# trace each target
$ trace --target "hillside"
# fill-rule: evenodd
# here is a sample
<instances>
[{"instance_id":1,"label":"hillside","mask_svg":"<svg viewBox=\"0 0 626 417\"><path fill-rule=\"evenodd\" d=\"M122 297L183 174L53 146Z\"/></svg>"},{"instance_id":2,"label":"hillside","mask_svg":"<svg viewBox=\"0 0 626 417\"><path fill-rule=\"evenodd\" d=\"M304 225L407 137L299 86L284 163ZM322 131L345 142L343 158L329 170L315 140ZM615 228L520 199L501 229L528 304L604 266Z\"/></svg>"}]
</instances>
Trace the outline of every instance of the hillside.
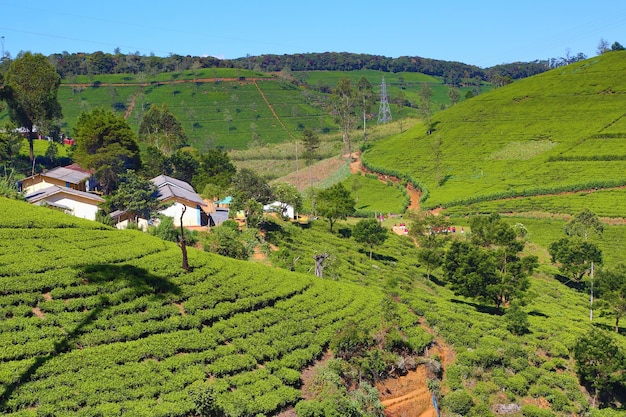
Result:
<instances>
[{"instance_id":1,"label":"hillside","mask_svg":"<svg viewBox=\"0 0 626 417\"><path fill-rule=\"evenodd\" d=\"M376 327L383 293L351 284L317 279L311 274L293 273L256 264L236 261L190 249L191 273L182 273L179 247L136 231L120 231L25 203L0 199L0 313L0 410L4 416L85 415L190 416L196 410L189 391L209 380L220 387L218 402L231 415L272 415L300 400L300 371L322 354L332 336L349 322L357 322L366 327ZM404 323L409 332L418 318Z\"/></svg>"},{"instance_id":2,"label":"hillside","mask_svg":"<svg viewBox=\"0 0 626 417\"><path fill-rule=\"evenodd\" d=\"M480 95L434 115L429 126L418 125L403 134L378 142L362 156L365 165L377 171L412 179L423 188L424 207L452 207L511 197L589 190L626 185L626 119L624 111L626 104L626 88L622 76L626 63L626 51L606 54L537 75ZM615 213L615 202L625 199L622 191L618 198L606 205L614 208L598 215L625 216L625 212Z\"/></svg>"},{"instance_id":3,"label":"hillside","mask_svg":"<svg viewBox=\"0 0 626 417\"><path fill-rule=\"evenodd\" d=\"M339 129L331 113L328 97L340 78L349 78L355 86L362 76L372 84L376 100L369 125L375 125L381 81L385 77L393 118L405 118L417 115L418 91L424 83L432 87L432 107L435 112L451 103L448 95L449 87L442 78L416 73L402 72L392 73L371 70L351 71L308 71L280 74L229 68L204 68L200 69L153 74L108 74L71 76L63 79L58 92L58 100L62 107L63 117L61 121L62 132L69 136L73 135L79 113L99 107L113 110L125 116L133 129L137 131L143 115L151 105L167 104L169 109L181 122L189 139L189 144L201 150L213 147L242 150L259 148L266 145L285 143L300 139L305 128L313 129L321 135L338 133ZM462 100L468 91L487 91L491 85L467 86L460 88ZM0 112L0 123L8 119L8 112ZM396 100L401 94L404 98L404 106L400 108ZM352 140L358 143L358 136Z\"/></svg>"}]
</instances>

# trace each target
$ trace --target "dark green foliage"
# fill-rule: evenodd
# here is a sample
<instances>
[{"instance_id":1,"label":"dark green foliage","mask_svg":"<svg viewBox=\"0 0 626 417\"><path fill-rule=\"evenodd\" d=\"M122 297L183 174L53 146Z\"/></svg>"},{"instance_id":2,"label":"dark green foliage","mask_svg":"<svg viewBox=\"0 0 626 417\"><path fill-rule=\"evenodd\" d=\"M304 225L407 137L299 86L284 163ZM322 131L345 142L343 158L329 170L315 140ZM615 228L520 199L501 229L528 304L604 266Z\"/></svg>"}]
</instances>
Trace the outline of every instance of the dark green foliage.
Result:
<instances>
[{"instance_id":1,"label":"dark green foliage","mask_svg":"<svg viewBox=\"0 0 626 417\"><path fill-rule=\"evenodd\" d=\"M345 219L354 212L355 201L342 183L338 183L328 188L319 192L316 199L316 209L319 214L327 219L330 225L330 231L332 232L333 226L336 221L340 219Z\"/></svg>"},{"instance_id":2,"label":"dark green foliage","mask_svg":"<svg viewBox=\"0 0 626 417\"><path fill-rule=\"evenodd\" d=\"M110 194L119 184L119 175L130 169L138 170L141 166L138 144L134 133L125 119L111 111L97 108L88 113L84 112L79 116L76 128L76 139L77 143L74 158L82 167L95 170L95 175L105 194Z\"/></svg>"},{"instance_id":3,"label":"dark green foliage","mask_svg":"<svg viewBox=\"0 0 626 417\"><path fill-rule=\"evenodd\" d=\"M594 398L598 399L602 402L611 401L611 394L615 392L615 388L619 386L625 387L626 382L624 379L623 370L626 365L624 352L620 348L610 334L597 328L592 328L589 332L581 337L577 340L573 350L573 355L576 362L576 369L581 382L593 389Z\"/></svg>"},{"instance_id":4,"label":"dark green foliage","mask_svg":"<svg viewBox=\"0 0 626 417\"><path fill-rule=\"evenodd\" d=\"M222 225L212 228L210 233L204 237L202 244L205 251L237 259L248 259L251 254L251 249L245 243L245 239L239 231L234 229L228 225Z\"/></svg>"},{"instance_id":5,"label":"dark green foliage","mask_svg":"<svg viewBox=\"0 0 626 417\"><path fill-rule=\"evenodd\" d=\"M564 237L550 244L548 250L553 263L558 263L561 274L566 277L577 282L581 281L583 277L589 273L592 261L597 266L602 265L602 252L595 243L588 242L576 237Z\"/></svg>"},{"instance_id":6,"label":"dark green foliage","mask_svg":"<svg viewBox=\"0 0 626 417\"><path fill-rule=\"evenodd\" d=\"M3 172L0 175L0 197L12 199L23 199L22 194L18 192L16 185L17 182L14 176L14 170L5 168L0 168Z\"/></svg>"},{"instance_id":7,"label":"dark green foliage","mask_svg":"<svg viewBox=\"0 0 626 417\"><path fill-rule=\"evenodd\" d=\"M615 319L615 332L619 333L619 320L626 315L626 265L621 263L612 269L603 270L598 274L597 287L597 295L600 299L598 304L604 314Z\"/></svg>"},{"instance_id":8,"label":"dark green foliage","mask_svg":"<svg viewBox=\"0 0 626 417\"><path fill-rule=\"evenodd\" d=\"M243 168L233 177L231 192L233 199L229 209L234 212L243 211L245 216L246 225L250 227L257 227L262 220L263 216L263 205L272 201L273 197L271 187L268 182L251 169Z\"/></svg>"},{"instance_id":9,"label":"dark green foliage","mask_svg":"<svg viewBox=\"0 0 626 417\"><path fill-rule=\"evenodd\" d=\"M514 299L522 296L529 286L529 277L538 264L537 256L528 256L522 257L518 254L524 249L524 242L518 239L514 229L508 224L502 221L498 215L494 215L487 217L475 217L470 220L472 231L471 239L472 243L464 241L454 241L446 254L444 266L447 279L456 294L468 297L472 297L493 302L498 308Z\"/></svg>"},{"instance_id":10,"label":"dark green foliage","mask_svg":"<svg viewBox=\"0 0 626 417\"><path fill-rule=\"evenodd\" d=\"M222 189L226 189L231 183L236 173L236 169L226 152L220 149L216 149L212 148L202 153L199 157L199 165L197 174L193 178L192 183L197 190L203 190L207 184L214 184L218 186Z\"/></svg>"},{"instance_id":11,"label":"dark green foliage","mask_svg":"<svg viewBox=\"0 0 626 417\"><path fill-rule=\"evenodd\" d=\"M162 216L159 221L157 226L152 226L148 228L148 233L167 241L174 242L178 242L180 235L179 230L175 227L173 218L168 216ZM196 231L185 230L185 236L186 244L192 246L196 243L198 239Z\"/></svg>"},{"instance_id":12,"label":"dark green foliage","mask_svg":"<svg viewBox=\"0 0 626 417\"><path fill-rule=\"evenodd\" d=\"M54 67L43 54L33 54L29 52L19 53L17 58L12 61L4 77L3 95L8 107L11 120L17 125L27 129L30 149L30 161L34 160L33 140L37 136L33 126L37 126L39 134L44 133L48 134L54 122L62 116L61 107L57 99L58 88L61 80Z\"/></svg>"},{"instance_id":13,"label":"dark green foliage","mask_svg":"<svg viewBox=\"0 0 626 417\"><path fill-rule=\"evenodd\" d=\"M372 260L373 247L380 245L388 238L388 229L384 228L378 220L374 219L365 219L359 221L355 226L352 232L352 235L357 242L366 244L369 248L369 256Z\"/></svg>"},{"instance_id":14,"label":"dark green foliage","mask_svg":"<svg viewBox=\"0 0 626 417\"><path fill-rule=\"evenodd\" d=\"M22 138L20 134L15 131L15 125L10 123L5 123L3 128L0 131L0 164L6 167L11 167L15 159L19 154L22 143Z\"/></svg>"},{"instance_id":15,"label":"dark green foliage","mask_svg":"<svg viewBox=\"0 0 626 417\"><path fill-rule=\"evenodd\" d=\"M188 388L189 395L194 404L196 412L200 417L222 417L226 415L217 402L218 400L218 391L214 384L203 382L196 382Z\"/></svg>"},{"instance_id":16,"label":"dark green foliage","mask_svg":"<svg viewBox=\"0 0 626 417\"><path fill-rule=\"evenodd\" d=\"M473 399L469 393L463 389L459 389L451 392L446 395L443 400L443 404L450 412L455 413L462 415L468 414L474 405Z\"/></svg>"},{"instance_id":17,"label":"dark green foliage","mask_svg":"<svg viewBox=\"0 0 626 417\"><path fill-rule=\"evenodd\" d=\"M165 155L169 155L187 142L187 136L180 122L176 116L170 112L166 103L163 103L161 107L157 106L151 106L143 116L139 129L138 134L142 142L145 142L155 147Z\"/></svg>"},{"instance_id":18,"label":"dark green foliage","mask_svg":"<svg viewBox=\"0 0 626 417\"><path fill-rule=\"evenodd\" d=\"M330 344L330 348L336 357L348 360L354 356L362 353L370 346L370 340L367 333L355 323L350 323L339 331Z\"/></svg>"},{"instance_id":19,"label":"dark green foliage","mask_svg":"<svg viewBox=\"0 0 626 417\"><path fill-rule=\"evenodd\" d=\"M158 193L157 187L152 181L142 178L132 170L129 170L119 176L119 184L117 189L112 195L109 201L115 209L125 211L131 214L131 221L137 222L138 217L149 219L155 214L161 205L157 197Z\"/></svg>"},{"instance_id":20,"label":"dark green foliage","mask_svg":"<svg viewBox=\"0 0 626 417\"><path fill-rule=\"evenodd\" d=\"M579 237L587 240L590 234L600 238L605 228L598 218L598 216L586 208L574 217L571 221L567 223L564 229L566 235L574 237Z\"/></svg>"},{"instance_id":21,"label":"dark green foliage","mask_svg":"<svg viewBox=\"0 0 626 417\"><path fill-rule=\"evenodd\" d=\"M529 332L530 324L528 318L528 314L522 310L520 303L516 302L513 302L506 312L504 318L506 322L506 327L512 334L519 335L523 335Z\"/></svg>"}]
</instances>

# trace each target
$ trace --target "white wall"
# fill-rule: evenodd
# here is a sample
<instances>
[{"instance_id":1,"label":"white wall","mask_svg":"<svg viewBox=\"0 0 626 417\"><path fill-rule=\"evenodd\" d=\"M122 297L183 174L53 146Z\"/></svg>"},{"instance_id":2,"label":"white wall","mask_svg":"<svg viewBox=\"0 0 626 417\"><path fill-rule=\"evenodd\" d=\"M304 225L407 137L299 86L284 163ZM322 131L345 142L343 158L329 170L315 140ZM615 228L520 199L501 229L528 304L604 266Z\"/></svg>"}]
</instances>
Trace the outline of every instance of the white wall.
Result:
<instances>
[{"instance_id":1,"label":"white wall","mask_svg":"<svg viewBox=\"0 0 626 417\"><path fill-rule=\"evenodd\" d=\"M185 214L183 218L183 226L200 226L200 210L199 208L187 206ZM160 211L161 214L165 215L174 219L174 225L179 228L180 224L180 219L183 207L182 203L177 202L164 210Z\"/></svg>"},{"instance_id":2,"label":"white wall","mask_svg":"<svg viewBox=\"0 0 626 417\"><path fill-rule=\"evenodd\" d=\"M57 194L49 197L45 200L47 201L67 207L71 209L71 214L77 217L86 219L91 220L95 220L98 207L95 205L84 202L78 201L72 198L68 198L68 197L61 194ZM44 202L37 204L45 204Z\"/></svg>"}]
</instances>

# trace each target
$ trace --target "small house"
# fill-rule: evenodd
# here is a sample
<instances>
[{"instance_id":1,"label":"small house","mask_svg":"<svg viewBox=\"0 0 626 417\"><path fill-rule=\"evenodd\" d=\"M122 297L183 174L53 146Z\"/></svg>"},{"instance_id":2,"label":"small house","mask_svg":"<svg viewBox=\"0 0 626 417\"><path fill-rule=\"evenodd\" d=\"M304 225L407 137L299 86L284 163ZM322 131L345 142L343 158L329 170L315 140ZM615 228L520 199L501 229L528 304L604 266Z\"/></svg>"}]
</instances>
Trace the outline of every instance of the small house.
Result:
<instances>
[{"instance_id":1,"label":"small house","mask_svg":"<svg viewBox=\"0 0 626 417\"><path fill-rule=\"evenodd\" d=\"M205 226L210 226L209 214L205 211L208 206L200 196L195 191L191 185L183 181L165 175L161 175L150 180L158 187L158 200L164 203L171 203L168 207L159 213L174 218L174 224L180 227L180 219L182 214L183 215L182 222L184 227Z\"/></svg>"},{"instance_id":2,"label":"small house","mask_svg":"<svg viewBox=\"0 0 626 417\"><path fill-rule=\"evenodd\" d=\"M95 220L100 204L106 201L103 198L95 194L82 191L67 187L61 187L57 185L49 185L26 194L25 197L28 202L35 205L42 205L56 208L74 216L90 220Z\"/></svg>"},{"instance_id":3,"label":"small house","mask_svg":"<svg viewBox=\"0 0 626 417\"><path fill-rule=\"evenodd\" d=\"M20 191L29 194L42 189L54 186L85 192L95 191L96 187L96 182L93 175L93 171L84 169L75 163L64 167L58 167L45 172L33 175L22 180L18 183Z\"/></svg>"}]
</instances>

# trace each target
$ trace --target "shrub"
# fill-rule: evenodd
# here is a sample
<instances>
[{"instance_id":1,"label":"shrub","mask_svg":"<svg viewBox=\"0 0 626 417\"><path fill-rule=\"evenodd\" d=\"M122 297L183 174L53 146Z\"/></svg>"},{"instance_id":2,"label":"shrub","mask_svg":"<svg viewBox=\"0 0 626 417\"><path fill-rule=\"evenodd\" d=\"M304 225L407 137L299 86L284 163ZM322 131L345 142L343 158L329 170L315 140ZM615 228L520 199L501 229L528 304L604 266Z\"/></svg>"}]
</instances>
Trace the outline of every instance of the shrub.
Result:
<instances>
[{"instance_id":1,"label":"shrub","mask_svg":"<svg viewBox=\"0 0 626 417\"><path fill-rule=\"evenodd\" d=\"M444 398L443 404L447 409L453 413L464 415L470 412L474 404L473 400L469 393L463 389L460 389L447 394Z\"/></svg>"},{"instance_id":2,"label":"shrub","mask_svg":"<svg viewBox=\"0 0 626 417\"><path fill-rule=\"evenodd\" d=\"M539 408L538 406L532 405L526 405L522 406L522 415L525 417L554 417L555 415L550 410Z\"/></svg>"}]
</instances>

